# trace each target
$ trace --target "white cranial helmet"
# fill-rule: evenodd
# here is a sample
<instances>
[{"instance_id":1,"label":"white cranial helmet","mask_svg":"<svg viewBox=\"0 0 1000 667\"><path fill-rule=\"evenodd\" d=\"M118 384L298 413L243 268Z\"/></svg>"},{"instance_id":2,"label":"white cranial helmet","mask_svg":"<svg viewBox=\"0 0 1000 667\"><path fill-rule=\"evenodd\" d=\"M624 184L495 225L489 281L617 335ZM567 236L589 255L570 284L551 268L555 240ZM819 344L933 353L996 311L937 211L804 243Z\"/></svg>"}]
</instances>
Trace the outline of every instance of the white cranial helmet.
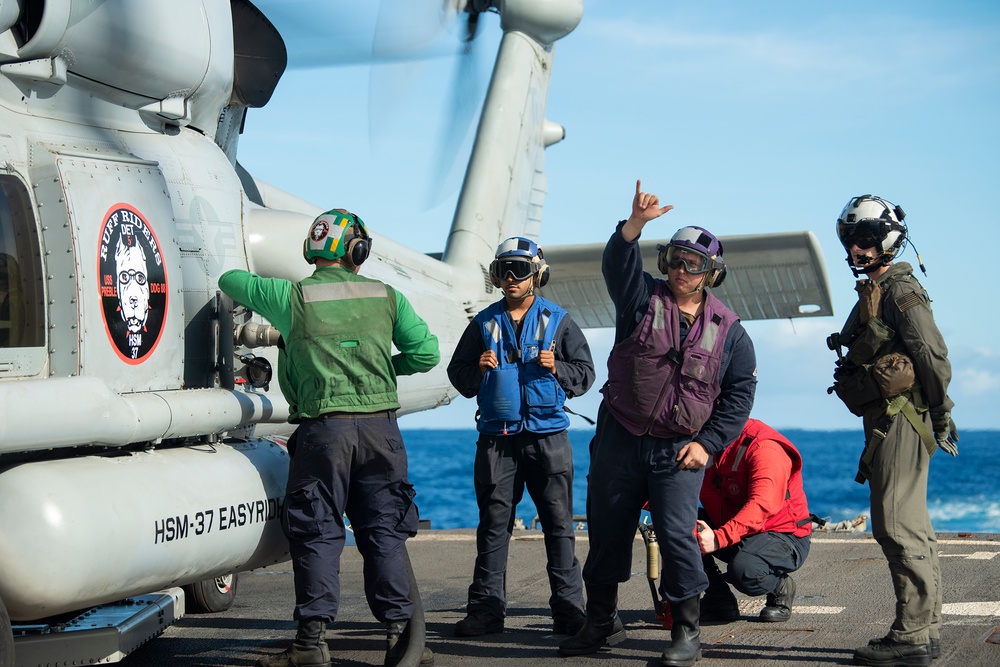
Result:
<instances>
[{"instance_id":1,"label":"white cranial helmet","mask_svg":"<svg viewBox=\"0 0 1000 667\"><path fill-rule=\"evenodd\" d=\"M901 207L895 205L879 197L871 195L862 195L851 199L844 208L837 220L837 235L848 254L848 263L851 264L850 248L856 244L860 248L876 248L879 254L875 261L863 267L854 267L866 273L871 272L892 261L904 247L907 235L907 229L904 222L905 214Z\"/></svg>"}]
</instances>

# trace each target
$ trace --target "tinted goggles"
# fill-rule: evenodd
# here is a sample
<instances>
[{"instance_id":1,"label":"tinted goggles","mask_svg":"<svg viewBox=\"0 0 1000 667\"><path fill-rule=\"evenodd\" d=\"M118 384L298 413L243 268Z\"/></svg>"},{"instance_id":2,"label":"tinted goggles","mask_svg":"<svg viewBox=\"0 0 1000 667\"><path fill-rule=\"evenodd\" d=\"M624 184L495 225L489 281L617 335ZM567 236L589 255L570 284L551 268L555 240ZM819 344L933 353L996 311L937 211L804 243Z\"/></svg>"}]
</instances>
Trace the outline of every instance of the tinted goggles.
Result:
<instances>
[{"instance_id":1,"label":"tinted goggles","mask_svg":"<svg viewBox=\"0 0 1000 667\"><path fill-rule=\"evenodd\" d=\"M535 272L535 267L533 263L523 260L495 260L491 267L493 273L498 280L502 280L509 276L518 281L522 281L532 276Z\"/></svg>"},{"instance_id":2,"label":"tinted goggles","mask_svg":"<svg viewBox=\"0 0 1000 667\"><path fill-rule=\"evenodd\" d=\"M712 268L708 257L676 246L668 246L666 249L665 261L667 268L675 270L683 266L686 272L690 274L697 275L705 273Z\"/></svg>"},{"instance_id":3,"label":"tinted goggles","mask_svg":"<svg viewBox=\"0 0 1000 667\"><path fill-rule=\"evenodd\" d=\"M880 239L885 238L888 231L885 221L868 219L852 223L838 223L838 235L845 248L849 248L855 245L861 249L869 249L879 245Z\"/></svg>"}]
</instances>

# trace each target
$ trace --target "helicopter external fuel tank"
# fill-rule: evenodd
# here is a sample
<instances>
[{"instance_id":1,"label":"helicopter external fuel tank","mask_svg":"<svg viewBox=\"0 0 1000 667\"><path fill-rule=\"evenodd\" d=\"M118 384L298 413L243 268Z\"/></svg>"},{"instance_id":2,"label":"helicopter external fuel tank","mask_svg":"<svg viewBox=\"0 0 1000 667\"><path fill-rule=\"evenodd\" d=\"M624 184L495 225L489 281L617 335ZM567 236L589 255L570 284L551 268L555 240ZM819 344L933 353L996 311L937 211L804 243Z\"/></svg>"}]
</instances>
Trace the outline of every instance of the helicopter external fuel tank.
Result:
<instances>
[{"instance_id":1,"label":"helicopter external fuel tank","mask_svg":"<svg viewBox=\"0 0 1000 667\"><path fill-rule=\"evenodd\" d=\"M3 565L0 594L13 621L29 621L160 589L269 565L287 558L287 544L279 527L289 456L282 445L267 439L210 444L160 450L23 463L0 470L0 561Z\"/></svg>"}]
</instances>

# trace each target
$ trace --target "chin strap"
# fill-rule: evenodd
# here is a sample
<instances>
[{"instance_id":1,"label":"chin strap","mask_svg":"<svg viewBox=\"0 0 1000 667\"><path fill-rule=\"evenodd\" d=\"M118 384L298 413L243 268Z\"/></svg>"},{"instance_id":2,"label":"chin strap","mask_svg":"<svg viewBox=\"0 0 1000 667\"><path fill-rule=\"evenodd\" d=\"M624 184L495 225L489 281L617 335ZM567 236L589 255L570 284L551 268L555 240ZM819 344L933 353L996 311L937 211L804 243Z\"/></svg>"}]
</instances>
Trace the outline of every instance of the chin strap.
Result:
<instances>
[{"instance_id":1,"label":"chin strap","mask_svg":"<svg viewBox=\"0 0 1000 667\"><path fill-rule=\"evenodd\" d=\"M534 295L534 287L532 286L523 296L519 297L515 297L509 296L502 286L500 289L504 295L504 297L515 301L522 301Z\"/></svg>"},{"instance_id":2,"label":"chin strap","mask_svg":"<svg viewBox=\"0 0 1000 667\"><path fill-rule=\"evenodd\" d=\"M686 292L681 292L675 291L672 285L670 287L675 296L680 296L685 297L694 295L704 291L707 288L708 278L704 277L698 287L690 291Z\"/></svg>"}]
</instances>

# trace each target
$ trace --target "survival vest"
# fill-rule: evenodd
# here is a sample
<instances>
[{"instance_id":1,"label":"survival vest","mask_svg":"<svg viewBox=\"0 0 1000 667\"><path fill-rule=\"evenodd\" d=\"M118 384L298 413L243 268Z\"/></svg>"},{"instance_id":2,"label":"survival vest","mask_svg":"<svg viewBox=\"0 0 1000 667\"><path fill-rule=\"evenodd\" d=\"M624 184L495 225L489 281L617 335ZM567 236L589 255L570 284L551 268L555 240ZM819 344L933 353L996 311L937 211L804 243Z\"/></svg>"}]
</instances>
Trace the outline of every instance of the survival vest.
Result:
<instances>
[{"instance_id":1,"label":"survival vest","mask_svg":"<svg viewBox=\"0 0 1000 667\"><path fill-rule=\"evenodd\" d=\"M554 349L554 339L558 325L567 312L554 303L536 295L521 325L520 340L501 300L484 309L474 319L481 332L486 349L495 351L498 361L497 368L487 371L481 383L477 398L480 413L477 425L478 432L494 435L506 435L519 432L523 429L533 433L552 433L566 429L570 422L563 408L566 396L556 377L536 362L539 351Z\"/></svg>"},{"instance_id":2,"label":"survival vest","mask_svg":"<svg viewBox=\"0 0 1000 667\"><path fill-rule=\"evenodd\" d=\"M373 412L398 408L396 377L392 361L392 337L397 315L395 290L381 282L355 275L346 271L320 272L294 284L291 290L291 331L285 346L283 379L287 380L293 402L291 406L291 419L313 418L329 412Z\"/></svg>"},{"instance_id":3,"label":"survival vest","mask_svg":"<svg viewBox=\"0 0 1000 667\"><path fill-rule=\"evenodd\" d=\"M649 434L658 437L697 434L711 415L715 401L721 391L720 372L725 344L729 331L739 318L706 289L703 314L694 321L682 345L680 338L680 311L665 282L658 281L644 317L629 337L615 346L609 359L609 378L601 391L613 416L633 435Z\"/></svg>"},{"instance_id":4,"label":"survival vest","mask_svg":"<svg viewBox=\"0 0 1000 667\"><path fill-rule=\"evenodd\" d=\"M839 335L838 344L848 347L848 353L838 361L834 374L834 384L828 389L828 393L836 393L852 413L858 416L869 416L873 421L872 435L863 452L855 482L863 484L868 477L875 451L886 435L889 424L897 414L902 413L915 429L930 454L936 450L937 444L933 434L920 416L927 411L919 383L915 380L904 390L897 393L889 390L883 371L885 361L895 362L889 367L905 368L909 366L912 373L912 363L906 355L905 345L895 331L883 321L884 300L895 282L910 282L915 284L914 294L929 302L926 292L912 276L912 267L902 262L892 267L880 281L861 280L855 285L859 298Z\"/></svg>"},{"instance_id":5,"label":"survival vest","mask_svg":"<svg viewBox=\"0 0 1000 667\"><path fill-rule=\"evenodd\" d=\"M702 505L715 526L721 527L735 516L748 502L750 490L750 469L747 460L761 441L770 440L780 444L793 463L785 492L785 500L780 510L771 516L764 518L763 524L756 532L777 532L790 533L802 538L812 532L812 523L803 486L802 473L802 458L796 447L784 436L764 423L754 419L749 419L740 436L717 456L712 466L706 470L700 497ZM733 542L745 536L739 534Z\"/></svg>"}]
</instances>

